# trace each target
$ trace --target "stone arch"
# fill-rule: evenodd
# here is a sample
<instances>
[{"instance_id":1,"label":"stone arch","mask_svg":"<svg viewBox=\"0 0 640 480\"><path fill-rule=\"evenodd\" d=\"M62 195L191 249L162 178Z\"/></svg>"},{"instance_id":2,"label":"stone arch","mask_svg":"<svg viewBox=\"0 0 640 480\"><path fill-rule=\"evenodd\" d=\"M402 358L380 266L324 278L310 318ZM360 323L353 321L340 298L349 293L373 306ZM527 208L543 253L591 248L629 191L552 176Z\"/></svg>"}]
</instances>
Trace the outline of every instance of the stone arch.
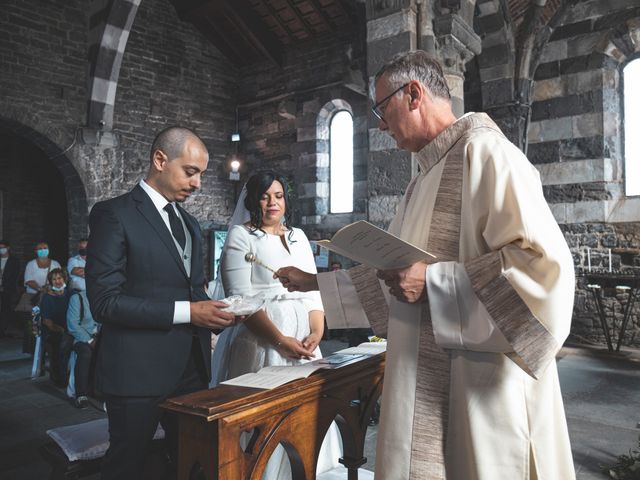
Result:
<instances>
[{"instance_id":1,"label":"stone arch","mask_svg":"<svg viewBox=\"0 0 640 480\"><path fill-rule=\"evenodd\" d=\"M329 213L329 185L330 161L329 144L331 119L337 112L346 110L354 117L354 110L348 101L339 98L335 98L325 103L319 110L315 117L315 124L313 128L313 140L315 144L314 153L301 156L301 178L309 180L301 185L301 195L298 197L310 207L303 212L302 225L319 225ZM354 119L354 135L355 133L355 117Z\"/></svg>"},{"instance_id":2,"label":"stone arch","mask_svg":"<svg viewBox=\"0 0 640 480\"><path fill-rule=\"evenodd\" d=\"M640 53L640 17L636 17L628 20L615 28L611 29L603 38L601 42L597 45L595 50L606 55L614 60L620 65L624 65L633 57Z\"/></svg>"},{"instance_id":3,"label":"stone arch","mask_svg":"<svg viewBox=\"0 0 640 480\"><path fill-rule=\"evenodd\" d=\"M113 118L116 92L122 60L130 32L139 6L142 0L115 0L108 2L101 0L93 0L93 12L90 18L90 24L94 25L90 32L90 83L87 122L88 128L103 131L111 131L113 124Z\"/></svg>"},{"instance_id":4,"label":"stone arch","mask_svg":"<svg viewBox=\"0 0 640 480\"><path fill-rule=\"evenodd\" d=\"M41 125L38 120L31 117L26 118L22 113L8 116L0 116L0 129L7 131L38 148L60 173L62 177L66 196L66 201L68 222L67 237L72 241L87 236L88 212L87 196L84 183L72 162L68 154L75 145L80 136L80 130L76 129L72 137L63 141L63 137L67 137L62 131L53 127ZM59 144L69 144L65 149L61 148ZM69 248L74 249L75 245L69 244ZM12 113L5 110L4 114ZM34 124L29 125L33 119Z\"/></svg>"},{"instance_id":5,"label":"stone arch","mask_svg":"<svg viewBox=\"0 0 640 480\"><path fill-rule=\"evenodd\" d=\"M353 120L353 110L350 104L344 100L340 99L335 99L328 102L323 106L318 114L316 122L316 152L326 152L317 156L325 156L324 163L327 167L327 178L319 188L319 192L322 192L323 210L324 214L329 214L331 210L330 207L330 184L331 166L330 143L330 135L331 123L335 115L342 111L348 111ZM322 168L319 164L317 167ZM318 161L320 164L320 157Z\"/></svg>"}]
</instances>

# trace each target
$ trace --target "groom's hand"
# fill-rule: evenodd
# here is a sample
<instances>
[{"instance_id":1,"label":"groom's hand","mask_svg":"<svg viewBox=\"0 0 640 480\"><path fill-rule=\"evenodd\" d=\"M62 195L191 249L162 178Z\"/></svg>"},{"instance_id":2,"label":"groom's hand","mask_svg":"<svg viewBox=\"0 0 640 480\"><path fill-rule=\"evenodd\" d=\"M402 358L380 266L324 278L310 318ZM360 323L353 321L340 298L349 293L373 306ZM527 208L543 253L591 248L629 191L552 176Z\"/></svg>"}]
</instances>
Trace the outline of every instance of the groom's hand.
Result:
<instances>
[{"instance_id":1,"label":"groom's hand","mask_svg":"<svg viewBox=\"0 0 640 480\"><path fill-rule=\"evenodd\" d=\"M225 303L220 301L206 300L208 301L191 302L190 307L191 323L197 326L209 329L218 329L227 327L235 324L236 317L233 313L224 311L224 308L229 306Z\"/></svg>"},{"instance_id":2,"label":"groom's hand","mask_svg":"<svg viewBox=\"0 0 640 480\"><path fill-rule=\"evenodd\" d=\"M305 272L293 266L283 267L273 274L273 278L280 280L283 286L291 292L296 291L306 292L311 291L318 290L317 275L311 273Z\"/></svg>"}]
</instances>

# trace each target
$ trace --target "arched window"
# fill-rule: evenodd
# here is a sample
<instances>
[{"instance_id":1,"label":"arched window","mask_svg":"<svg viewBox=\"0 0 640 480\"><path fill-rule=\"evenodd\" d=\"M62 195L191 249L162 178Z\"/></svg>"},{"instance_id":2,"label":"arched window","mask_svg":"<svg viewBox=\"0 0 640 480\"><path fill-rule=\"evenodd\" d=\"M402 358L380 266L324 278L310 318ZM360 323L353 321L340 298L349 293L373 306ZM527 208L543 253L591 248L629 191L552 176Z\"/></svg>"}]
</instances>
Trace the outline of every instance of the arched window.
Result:
<instances>
[{"instance_id":1,"label":"arched window","mask_svg":"<svg viewBox=\"0 0 640 480\"><path fill-rule=\"evenodd\" d=\"M330 130L330 213L347 213L353 211L353 119L351 113L345 110L341 110L334 115L331 121Z\"/></svg>"},{"instance_id":2,"label":"arched window","mask_svg":"<svg viewBox=\"0 0 640 480\"><path fill-rule=\"evenodd\" d=\"M638 108L640 104L640 58L635 58L626 65L623 70L624 102L625 172L625 190L627 196L640 195L640 112Z\"/></svg>"}]
</instances>

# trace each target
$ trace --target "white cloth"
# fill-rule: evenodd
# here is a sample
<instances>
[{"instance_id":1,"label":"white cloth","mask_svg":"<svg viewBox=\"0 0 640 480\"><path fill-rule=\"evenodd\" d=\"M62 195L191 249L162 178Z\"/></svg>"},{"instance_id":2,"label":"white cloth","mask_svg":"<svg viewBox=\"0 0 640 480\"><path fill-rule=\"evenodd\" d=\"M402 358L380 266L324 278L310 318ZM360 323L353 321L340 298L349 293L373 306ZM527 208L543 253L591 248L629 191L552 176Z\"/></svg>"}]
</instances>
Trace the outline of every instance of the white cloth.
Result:
<instances>
[{"instance_id":1,"label":"white cloth","mask_svg":"<svg viewBox=\"0 0 640 480\"><path fill-rule=\"evenodd\" d=\"M319 292L289 294L278 280L273 279L273 273L265 267L245 260L245 254L251 252L263 263L275 270L292 264L308 272L316 272L315 263L309 242L302 230L294 228L291 235L285 233L286 249L279 236L258 231L252 232L245 225L235 225L229 231L221 261L221 271L225 294L230 295L252 295L263 294L265 298L265 310L271 320L284 335L302 340L310 333L309 312L315 310L324 311ZM292 365L304 363L308 360L294 360L285 358L271 345L255 337L243 324L224 331L214 353L212 377L218 382L250 372L255 372L267 365ZM337 466L341 451L341 443L335 422L329 429L318 458L317 473L325 472ZM269 461L262 478L266 480L291 480L290 466L283 447L278 446ZM319 346L314 353L317 359L322 357ZM224 336L228 336L233 340L225 341Z\"/></svg>"},{"instance_id":2,"label":"white cloth","mask_svg":"<svg viewBox=\"0 0 640 480\"><path fill-rule=\"evenodd\" d=\"M77 275L72 274L72 270L78 267L85 268L86 262L79 254L70 258L67 263L67 270L69 274L70 282L70 288L72 289L84 291L86 290L85 278Z\"/></svg>"},{"instance_id":3,"label":"white cloth","mask_svg":"<svg viewBox=\"0 0 640 480\"><path fill-rule=\"evenodd\" d=\"M166 205L170 203L157 191L142 179L140 182L140 186L150 198L161 217L173 239L177 250L181 257L188 276L190 276L191 263L192 241L191 236L178 209L173 205L176 214L182 224L185 233L186 241L184 250L173 236L170 225L168 214L164 209ZM184 323L190 323L190 302L186 301L175 301L173 324Z\"/></svg>"},{"instance_id":4,"label":"white cloth","mask_svg":"<svg viewBox=\"0 0 640 480\"><path fill-rule=\"evenodd\" d=\"M39 268L37 264L37 260L33 259L27 263L25 268L24 283L27 293L34 294L38 291L28 286L27 287L27 282L34 280L40 288L45 285L47 280L47 276L49 271L57 268L61 268L59 263L55 260L51 259L50 266L51 267Z\"/></svg>"}]
</instances>

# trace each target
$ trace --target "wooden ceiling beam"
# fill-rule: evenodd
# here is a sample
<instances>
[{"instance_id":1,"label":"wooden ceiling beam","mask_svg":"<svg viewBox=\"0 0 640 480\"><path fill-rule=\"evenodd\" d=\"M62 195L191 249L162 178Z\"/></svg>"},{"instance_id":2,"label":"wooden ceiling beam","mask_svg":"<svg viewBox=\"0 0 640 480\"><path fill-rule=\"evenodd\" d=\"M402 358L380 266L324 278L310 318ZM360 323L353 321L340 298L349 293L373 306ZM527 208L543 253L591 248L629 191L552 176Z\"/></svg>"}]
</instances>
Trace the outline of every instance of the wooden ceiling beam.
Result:
<instances>
[{"instance_id":1,"label":"wooden ceiling beam","mask_svg":"<svg viewBox=\"0 0 640 480\"><path fill-rule=\"evenodd\" d=\"M328 26L331 31L335 31L336 27L331 20L317 0L306 0L311 3L316 11L323 19Z\"/></svg>"},{"instance_id":2,"label":"wooden ceiling beam","mask_svg":"<svg viewBox=\"0 0 640 480\"><path fill-rule=\"evenodd\" d=\"M279 66L282 66L283 59L282 52L282 46L276 35L270 31L255 13L250 3L246 0L221 0L224 4L224 10L228 15L229 20L235 24L240 34L263 55Z\"/></svg>"},{"instance_id":3,"label":"wooden ceiling beam","mask_svg":"<svg viewBox=\"0 0 640 480\"><path fill-rule=\"evenodd\" d=\"M310 37L313 37L313 29L305 19L298 11L295 6L291 2L291 0L284 0L284 4L285 2L289 8L289 9L298 22L306 29L307 33ZM264 2L266 3L269 1L267 0Z\"/></svg>"},{"instance_id":4,"label":"wooden ceiling beam","mask_svg":"<svg viewBox=\"0 0 640 480\"><path fill-rule=\"evenodd\" d=\"M355 23L357 19L355 13L354 14L354 9L350 3L354 3L353 0L349 1L350 0L335 0L335 3L340 6L343 12L349 19L351 23Z\"/></svg>"}]
</instances>

